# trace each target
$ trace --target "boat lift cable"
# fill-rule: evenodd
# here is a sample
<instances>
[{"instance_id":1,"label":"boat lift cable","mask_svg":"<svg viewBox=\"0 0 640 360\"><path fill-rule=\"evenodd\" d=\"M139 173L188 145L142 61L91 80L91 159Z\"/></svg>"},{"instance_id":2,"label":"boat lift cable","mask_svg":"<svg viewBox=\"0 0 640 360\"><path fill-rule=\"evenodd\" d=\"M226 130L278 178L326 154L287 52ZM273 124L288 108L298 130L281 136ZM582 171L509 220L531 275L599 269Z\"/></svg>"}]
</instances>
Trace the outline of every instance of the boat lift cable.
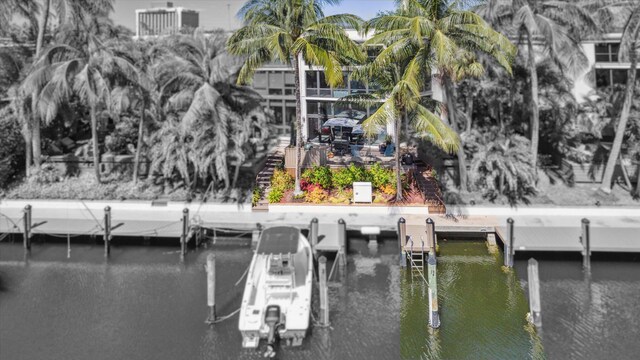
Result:
<instances>
[{"instance_id":1,"label":"boat lift cable","mask_svg":"<svg viewBox=\"0 0 640 360\"><path fill-rule=\"evenodd\" d=\"M218 317L213 321L212 320L211 324L216 324L226 320L232 317L238 313L240 312L241 308L236 309L236 310L229 314L224 316Z\"/></svg>"},{"instance_id":2,"label":"boat lift cable","mask_svg":"<svg viewBox=\"0 0 640 360\"><path fill-rule=\"evenodd\" d=\"M101 222L96 218L92 212L88 207L84 201L85 200L80 199L80 201L91 216L95 221L100 229L101 231L102 229L103 232L104 228Z\"/></svg>"},{"instance_id":3,"label":"boat lift cable","mask_svg":"<svg viewBox=\"0 0 640 360\"><path fill-rule=\"evenodd\" d=\"M238 286L246 275L247 275L251 265L250 263L249 265L245 271L237 281L235 284L235 286Z\"/></svg>"}]
</instances>

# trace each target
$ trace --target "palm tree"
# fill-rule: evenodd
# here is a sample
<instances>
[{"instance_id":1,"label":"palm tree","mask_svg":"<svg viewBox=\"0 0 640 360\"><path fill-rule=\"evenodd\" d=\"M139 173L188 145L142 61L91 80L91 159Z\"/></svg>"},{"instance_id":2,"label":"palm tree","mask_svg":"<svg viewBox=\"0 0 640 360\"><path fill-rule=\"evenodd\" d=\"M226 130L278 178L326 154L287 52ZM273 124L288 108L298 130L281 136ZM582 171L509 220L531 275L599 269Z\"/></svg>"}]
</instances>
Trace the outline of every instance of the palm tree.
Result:
<instances>
[{"instance_id":1,"label":"palm tree","mask_svg":"<svg viewBox=\"0 0 640 360\"><path fill-rule=\"evenodd\" d=\"M219 179L224 182L225 190L230 189L231 181L228 170L227 156L233 147L234 136L239 136L238 141L242 141L245 137L234 133L235 129L239 132L251 130L234 123L243 121L244 116L263 112L258 94L248 87L236 85L236 78L241 66L239 59L229 54L225 48L226 36L221 30L205 36L200 30L196 30L192 36L177 36L169 38L169 48L173 50L174 56L165 58L161 77L164 91L172 94L167 101L176 111L184 111L181 124L185 142L191 146L190 162L196 175L194 181L212 175L215 184ZM239 155L242 144L237 144L234 155ZM242 164L239 159L238 167Z\"/></svg>"},{"instance_id":2,"label":"palm tree","mask_svg":"<svg viewBox=\"0 0 640 360\"><path fill-rule=\"evenodd\" d=\"M624 100L614 139L604 172L602 183L600 189L606 193L610 193L613 185L612 180L616 162L620 154L621 148L627 125L636 87L636 79L638 62L638 58L640 50L640 7L637 3L619 2L611 5L602 7L599 11L601 16L610 19L611 17L606 15L615 7L620 7L626 12L627 16L622 35L619 57L622 60L628 60L630 64L625 91Z\"/></svg>"},{"instance_id":3,"label":"palm tree","mask_svg":"<svg viewBox=\"0 0 640 360\"><path fill-rule=\"evenodd\" d=\"M340 85L343 80L342 64L364 61L364 52L347 36L343 26L350 26L358 30L362 20L356 16L343 14L324 17L322 7L326 4L338 4L340 0L249 0L239 11L246 25L233 34L227 42L229 53L246 57L238 78L238 84L250 82L256 69L266 62L277 60L292 67L295 73L296 121L296 151L295 192L300 193L300 176L302 133L302 119L300 97L300 62L302 58L309 66L323 66L327 83L333 87Z\"/></svg>"},{"instance_id":4,"label":"palm tree","mask_svg":"<svg viewBox=\"0 0 640 360\"><path fill-rule=\"evenodd\" d=\"M449 105L448 113L451 126L456 127L453 90L451 81L458 81L466 76L476 76L483 72L483 68L475 59L475 53L487 55L510 73L512 60L516 50L507 38L494 30L475 13L459 9L457 1L437 0L404 0L396 13L382 15L370 21L368 26L375 29L375 35L364 44L383 44L387 47L377 56L372 65L381 68L393 63L402 63L403 59L409 61L403 71L402 78L408 86L415 78L429 79L433 70L438 70L445 84L445 92L449 95L446 100ZM452 149L458 151L461 164L465 171L461 171L461 185L466 187L464 153L457 144ZM412 90L414 94L420 95L422 84L414 84L418 87Z\"/></svg>"},{"instance_id":5,"label":"palm tree","mask_svg":"<svg viewBox=\"0 0 640 360\"><path fill-rule=\"evenodd\" d=\"M35 29L37 29L38 25L37 15L39 14L39 8L37 0L4 0L0 2L0 36L6 36L11 34L14 18L17 16L27 19L30 25Z\"/></svg>"},{"instance_id":6,"label":"palm tree","mask_svg":"<svg viewBox=\"0 0 640 360\"><path fill-rule=\"evenodd\" d=\"M534 158L534 166L537 160L540 126L539 111L538 76L536 72L536 63L534 43L538 46L542 46L548 55L562 70L573 74L577 74L588 66L588 61L579 44L580 37L595 33L598 28L590 13L577 2L571 1L539 0L490 0L477 9L478 13L496 27L505 29L517 38L520 46L522 37L526 37L527 66L529 73L531 94L530 107L531 148Z\"/></svg>"},{"instance_id":7,"label":"palm tree","mask_svg":"<svg viewBox=\"0 0 640 360\"><path fill-rule=\"evenodd\" d=\"M113 53L109 48L108 44L104 43L95 35L90 33L84 36L85 43L80 47L76 48L66 45L54 45L47 49L35 66L35 70L26 78L23 86L29 93L39 93L36 101L38 116L42 118L45 123L49 123L57 116L61 106L67 102L72 94L76 95L89 107L90 113L95 177L100 183L98 124L98 112L100 108L110 106L110 76L119 73L130 79L136 79L138 75L137 70L129 60Z\"/></svg>"}]
</instances>

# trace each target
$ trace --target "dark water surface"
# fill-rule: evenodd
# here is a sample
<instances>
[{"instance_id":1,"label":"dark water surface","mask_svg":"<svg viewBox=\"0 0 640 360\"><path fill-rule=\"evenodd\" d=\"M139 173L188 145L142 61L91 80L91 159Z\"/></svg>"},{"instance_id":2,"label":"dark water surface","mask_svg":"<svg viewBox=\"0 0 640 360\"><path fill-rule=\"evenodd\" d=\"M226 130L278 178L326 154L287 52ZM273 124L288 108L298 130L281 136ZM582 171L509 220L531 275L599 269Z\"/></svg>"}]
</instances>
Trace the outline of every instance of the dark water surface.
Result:
<instances>
[{"instance_id":1,"label":"dark water surface","mask_svg":"<svg viewBox=\"0 0 640 360\"><path fill-rule=\"evenodd\" d=\"M422 279L411 275L411 270L403 271L401 326L401 358L406 359L542 359L544 356L539 337L527 326L526 315L529 306L514 273L501 271L501 253L490 254L485 243L480 241L454 241L440 241L440 255L438 259L438 295L440 311L441 327L435 330L430 328L428 322L428 296L427 287Z\"/></svg>"},{"instance_id":2,"label":"dark water surface","mask_svg":"<svg viewBox=\"0 0 640 360\"><path fill-rule=\"evenodd\" d=\"M541 285L542 330L541 335L545 351L549 359L640 359L640 261L614 261L598 260L592 261L591 277L582 271L582 261L550 260L539 260L539 273ZM527 264L526 260L517 260L515 266L523 285L526 285Z\"/></svg>"},{"instance_id":3,"label":"dark water surface","mask_svg":"<svg viewBox=\"0 0 640 360\"><path fill-rule=\"evenodd\" d=\"M210 248L190 252L182 264L175 247L121 247L112 249L112 255L108 262L104 260L102 247L94 245L74 245L68 260L66 244L34 244L30 258L25 260L21 244L0 243L0 359L106 359L260 359L263 351L243 350L235 316L224 322L210 327L204 323L208 313L206 302L206 275L204 267ZM301 348L283 348L278 355L278 359L397 359L400 348L398 315L400 310L400 271L397 265L398 254L395 241L382 242L376 255L369 251L365 241L352 239L346 275L338 276L342 282L334 282L329 288L331 329L315 328ZM219 317L239 309L244 281L234 286L251 261L252 251L245 247L219 247L215 249L217 256L217 310Z\"/></svg>"}]
</instances>

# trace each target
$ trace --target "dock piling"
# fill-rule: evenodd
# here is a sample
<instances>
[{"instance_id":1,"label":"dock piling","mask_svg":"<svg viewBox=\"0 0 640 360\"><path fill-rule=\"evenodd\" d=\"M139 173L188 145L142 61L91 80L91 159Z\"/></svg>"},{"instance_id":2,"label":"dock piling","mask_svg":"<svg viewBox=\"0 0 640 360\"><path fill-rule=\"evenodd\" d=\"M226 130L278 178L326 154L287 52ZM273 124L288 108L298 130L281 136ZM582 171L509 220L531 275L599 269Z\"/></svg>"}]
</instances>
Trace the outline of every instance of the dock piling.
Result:
<instances>
[{"instance_id":1,"label":"dock piling","mask_svg":"<svg viewBox=\"0 0 640 360\"><path fill-rule=\"evenodd\" d=\"M427 241L430 254L432 251L435 255L436 247L436 240L435 225L434 221L430 218L426 218L426 227Z\"/></svg>"},{"instance_id":2,"label":"dock piling","mask_svg":"<svg viewBox=\"0 0 640 360\"><path fill-rule=\"evenodd\" d=\"M429 310L429 323L432 328L439 328L440 324L438 305L437 288L437 262L435 252L435 250L429 252L428 259L428 276Z\"/></svg>"},{"instance_id":3,"label":"dock piling","mask_svg":"<svg viewBox=\"0 0 640 360\"><path fill-rule=\"evenodd\" d=\"M111 208L107 205L104 210L105 215L104 220L104 237L103 235L105 250L105 257L108 257L110 255L111 225Z\"/></svg>"},{"instance_id":4,"label":"dock piling","mask_svg":"<svg viewBox=\"0 0 640 360\"><path fill-rule=\"evenodd\" d=\"M590 271L590 258L591 254L590 243L590 221L584 217L581 221L582 225L582 231L581 240L583 247L583 268Z\"/></svg>"},{"instance_id":5,"label":"dock piling","mask_svg":"<svg viewBox=\"0 0 640 360\"><path fill-rule=\"evenodd\" d=\"M207 270L207 304L209 308L209 316L206 322L210 324L214 323L216 319L215 289L216 284L215 283L216 279L215 272L215 253L210 253L207 257L206 272Z\"/></svg>"},{"instance_id":6,"label":"dock piling","mask_svg":"<svg viewBox=\"0 0 640 360\"><path fill-rule=\"evenodd\" d=\"M407 265L406 253L405 252L404 246L407 240L406 229L406 220L401 216L398 221L398 239L400 251L400 266L405 269Z\"/></svg>"},{"instance_id":7,"label":"dock piling","mask_svg":"<svg viewBox=\"0 0 640 360\"><path fill-rule=\"evenodd\" d=\"M339 252L340 262L340 266L346 265L347 248L346 235L346 222L342 219L338 219L338 243L340 248Z\"/></svg>"},{"instance_id":8,"label":"dock piling","mask_svg":"<svg viewBox=\"0 0 640 360\"><path fill-rule=\"evenodd\" d=\"M326 264L327 260L325 256L321 256L318 261L319 265L319 284L320 306L320 326L329 326L329 316L328 293L327 275L326 268Z\"/></svg>"},{"instance_id":9,"label":"dock piling","mask_svg":"<svg viewBox=\"0 0 640 360\"><path fill-rule=\"evenodd\" d=\"M314 217L311 221L310 226L309 232L309 236L314 256L315 258L317 254L316 249L317 242L318 244L319 226L318 219Z\"/></svg>"},{"instance_id":10,"label":"dock piling","mask_svg":"<svg viewBox=\"0 0 640 360\"><path fill-rule=\"evenodd\" d=\"M31 251L31 227L32 223L31 219L32 215L31 209L32 211L31 205L26 205L23 211L24 212L23 219L23 234L24 238L23 241L24 247L26 251Z\"/></svg>"},{"instance_id":11,"label":"dock piling","mask_svg":"<svg viewBox=\"0 0 640 360\"><path fill-rule=\"evenodd\" d=\"M182 222L183 228L182 226L181 245L181 258L185 258L184 257L186 253L187 238L189 230L189 209L184 207L183 211Z\"/></svg>"},{"instance_id":12,"label":"dock piling","mask_svg":"<svg viewBox=\"0 0 640 360\"><path fill-rule=\"evenodd\" d=\"M540 292L539 276L538 267L538 262L534 258L530 258L528 262L528 287L529 293L530 315L532 323L537 327L541 327L541 315Z\"/></svg>"},{"instance_id":13,"label":"dock piling","mask_svg":"<svg viewBox=\"0 0 640 360\"><path fill-rule=\"evenodd\" d=\"M504 266L513 267L514 239L514 220L511 218L507 218L507 242L505 242L504 257Z\"/></svg>"}]
</instances>

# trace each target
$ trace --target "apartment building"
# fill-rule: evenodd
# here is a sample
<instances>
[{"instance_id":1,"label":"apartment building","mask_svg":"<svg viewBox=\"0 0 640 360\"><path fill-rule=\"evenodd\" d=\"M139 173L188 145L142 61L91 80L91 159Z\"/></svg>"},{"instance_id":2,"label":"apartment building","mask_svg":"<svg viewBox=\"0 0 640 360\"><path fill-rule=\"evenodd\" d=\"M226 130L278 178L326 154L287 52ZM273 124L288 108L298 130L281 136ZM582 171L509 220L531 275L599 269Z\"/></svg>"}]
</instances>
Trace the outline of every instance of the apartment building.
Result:
<instances>
[{"instance_id":1,"label":"apartment building","mask_svg":"<svg viewBox=\"0 0 640 360\"><path fill-rule=\"evenodd\" d=\"M135 27L136 37L155 36L171 34L178 32L182 28L199 28L199 15L198 11L188 9L181 7L173 7L173 3L168 2L165 7L159 7L148 9L139 9L135 11L136 21Z\"/></svg>"}]
</instances>

